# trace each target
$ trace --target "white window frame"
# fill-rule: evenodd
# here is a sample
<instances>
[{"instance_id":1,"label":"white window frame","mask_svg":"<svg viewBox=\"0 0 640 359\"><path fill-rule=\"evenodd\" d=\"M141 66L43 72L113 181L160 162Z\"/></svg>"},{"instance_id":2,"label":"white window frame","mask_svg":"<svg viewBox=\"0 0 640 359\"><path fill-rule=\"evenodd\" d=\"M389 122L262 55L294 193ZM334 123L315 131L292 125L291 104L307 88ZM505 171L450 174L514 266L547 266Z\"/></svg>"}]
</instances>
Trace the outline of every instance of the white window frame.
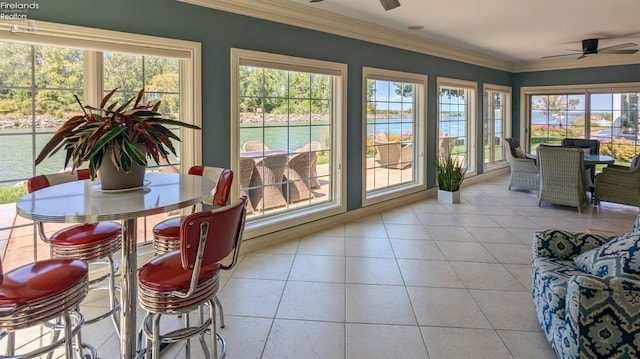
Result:
<instances>
[{"instance_id":1,"label":"white window frame","mask_svg":"<svg viewBox=\"0 0 640 359\"><path fill-rule=\"evenodd\" d=\"M240 93L239 80L239 70L242 65L248 63L259 65L263 67L328 74L333 74L331 115L333 120L331 158L330 163L334 164L330 172L333 201L308 207L284 211L280 213L249 221L246 224L243 238L248 239L257 237L346 212L346 118L347 64L332 62L255 51L243 49L231 48L231 151L231 168L235 173L239 173L240 151L240 122L239 99ZM238 197L240 193L239 181L234 181L232 188L232 198Z\"/></svg>"},{"instance_id":2,"label":"white window frame","mask_svg":"<svg viewBox=\"0 0 640 359\"><path fill-rule=\"evenodd\" d=\"M487 91L500 92L505 94L504 105L503 103L504 108L503 129L503 139L512 137L512 88L508 86L497 85L493 84L483 84L483 100L487 92ZM482 144L483 162L483 172L487 172L487 170L494 170L508 166L507 158L503 147L503 158L502 160L485 163L484 160L484 144ZM487 109L483 108L483 121L484 123L484 114ZM503 143L498 145L503 146ZM485 102L483 101L483 107ZM482 126L483 130L484 126Z\"/></svg>"},{"instance_id":3,"label":"white window frame","mask_svg":"<svg viewBox=\"0 0 640 359\"><path fill-rule=\"evenodd\" d=\"M630 83L585 84L567 85L545 86L538 86L522 87L520 90L520 139L523 149L530 150L531 105L529 100L531 96L538 95L575 94L585 95L585 117L590 117L590 111L591 107L590 100L590 95L602 93L631 92L640 92L640 82L634 82Z\"/></svg>"},{"instance_id":4,"label":"white window frame","mask_svg":"<svg viewBox=\"0 0 640 359\"><path fill-rule=\"evenodd\" d=\"M180 59L180 85L181 99L179 116L183 122L202 127L201 98L201 44L196 42L114 31L38 21L35 21L35 30L29 30L25 27L18 25L18 32L10 32L11 22L0 23L0 42L15 42L33 45L39 45L65 47L97 51L110 51L134 54L174 57ZM181 160L180 171L185 172L190 166L202 163L201 131L182 128L180 146ZM84 92L84 98L87 103L99 103L103 96L101 75L93 71L87 71L87 67L93 70L97 61L102 61L100 56L85 56Z\"/></svg>"},{"instance_id":5,"label":"white window frame","mask_svg":"<svg viewBox=\"0 0 640 359\"><path fill-rule=\"evenodd\" d=\"M363 116L362 121L362 205L367 206L414 193L426 190L426 128L427 86L428 80L427 75L367 67L362 68L362 112ZM403 184L390 186L385 189L377 189L371 192L367 191L367 92L368 88L367 83L369 79L403 83L410 83L414 85L415 91L413 95L414 101L414 129L413 162L414 180Z\"/></svg>"},{"instance_id":6,"label":"white window frame","mask_svg":"<svg viewBox=\"0 0 640 359\"><path fill-rule=\"evenodd\" d=\"M465 177L475 176L478 170L477 157L477 120L478 116L477 105L478 83L473 81L469 81L443 77L437 77L436 95L437 115L436 132L438 137L440 132L440 91L441 87L447 87L462 88L471 92L467 101L467 112L469 117L466 121L466 135L467 139L465 142L466 149L465 162L467 168L472 168L472 170L467 170Z\"/></svg>"}]
</instances>

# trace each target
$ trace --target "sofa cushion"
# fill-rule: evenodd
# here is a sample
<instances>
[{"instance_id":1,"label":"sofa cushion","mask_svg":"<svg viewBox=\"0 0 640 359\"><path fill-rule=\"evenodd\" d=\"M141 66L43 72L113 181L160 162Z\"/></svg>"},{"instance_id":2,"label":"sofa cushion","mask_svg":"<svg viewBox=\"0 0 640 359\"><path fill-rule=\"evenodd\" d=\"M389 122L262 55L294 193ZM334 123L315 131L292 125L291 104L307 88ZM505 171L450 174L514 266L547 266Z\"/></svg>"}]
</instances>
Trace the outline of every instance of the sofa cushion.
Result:
<instances>
[{"instance_id":1,"label":"sofa cushion","mask_svg":"<svg viewBox=\"0 0 640 359\"><path fill-rule=\"evenodd\" d=\"M540 302L539 307L545 312L543 316L546 326L552 325L550 316L556 316L564 320L565 314L565 301L568 281L572 276L586 273L575 267L573 262L569 260L561 260L553 258L543 257L535 259L533 263L532 284L535 293L539 293L542 297L535 300Z\"/></svg>"},{"instance_id":2,"label":"sofa cushion","mask_svg":"<svg viewBox=\"0 0 640 359\"><path fill-rule=\"evenodd\" d=\"M594 275L605 277L605 276L624 277L637 280L640 280L640 233L635 232L631 232L617 238L597 248L585 252L575 257L574 262L579 269Z\"/></svg>"},{"instance_id":3,"label":"sofa cushion","mask_svg":"<svg viewBox=\"0 0 640 359\"><path fill-rule=\"evenodd\" d=\"M515 153L517 158L526 158L526 156L523 150L520 146L517 146L515 149Z\"/></svg>"}]
</instances>

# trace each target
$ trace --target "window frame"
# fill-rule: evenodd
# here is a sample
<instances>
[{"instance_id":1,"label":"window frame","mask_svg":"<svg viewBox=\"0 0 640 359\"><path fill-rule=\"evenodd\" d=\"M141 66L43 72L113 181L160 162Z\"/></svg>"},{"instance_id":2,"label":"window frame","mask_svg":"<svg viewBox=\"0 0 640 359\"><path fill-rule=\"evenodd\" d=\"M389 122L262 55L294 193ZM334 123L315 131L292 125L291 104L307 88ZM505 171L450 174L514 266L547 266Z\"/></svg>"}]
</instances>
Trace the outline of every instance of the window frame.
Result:
<instances>
[{"instance_id":1,"label":"window frame","mask_svg":"<svg viewBox=\"0 0 640 359\"><path fill-rule=\"evenodd\" d=\"M537 95L585 95L585 119L590 118L591 104L591 95L595 94L629 92L636 92L640 93L640 82L634 82L630 83L585 84L567 85L539 86L522 87L520 90L520 138L522 147L527 151L531 151L531 97ZM588 124L585 125L585 131L590 129Z\"/></svg>"},{"instance_id":2,"label":"window frame","mask_svg":"<svg viewBox=\"0 0 640 359\"><path fill-rule=\"evenodd\" d=\"M437 110L436 111L436 135L439 139L440 129L440 112L441 108L440 93L442 87L450 87L464 89L471 92L468 97L466 106L467 106L466 112L469 117L465 122L466 127L465 134L468 140L465 143L465 164L467 168L473 168L465 173L465 177L469 177L477 175L478 171L477 156L477 134L478 112L477 108L478 86L478 82L442 77L438 77L436 87L437 94L436 101ZM440 155L438 146L436 146L437 154L436 160Z\"/></svg>"},{"instance_id":3,"label":"window frame","mask_svg":"<svg viewBox=\"0 0 640 359\"><path fill-rule=\"evenodd\" d=\"M240 105L239 100L240 94L239 71L241 66L248 63L263 67L276 68L281 70L300 71L333 75L332 90L332 107L330 111L333 122L332 129L332 141L331 162L333 166L330 170L332 195L335 200L326 203L302 208L284 211L280 213L248 221L245 226L243 238L248 239L257 237L342 213L346 212L346 140L347 64L236 48L231 48L231 80L230 84L231 102L231 145L230 149L231 157L231 168L235 173L239 173L240 149L242 145L240 141ZM240 193L240 181L234 181L231 192L232 198L238 197Z\"/></svg>"},{"instance_id":4,"label":"window frame","mask_svg":"<svg viewBox=\"0 0 640 359\"><path fill-rule=\"evenodd\" d=\"M488 110L489 109L484 108L484 104L486 104L486 96L487 92L499 92L504 94L504 105L502 139L512 137L512 88L508 86L497 85L493 84L483 84L483 110L483 123ZM483 164L483 172L499 169L508 166L507 158L503 147L503 158L500 160L496 160L488 162L484 162L484 143L482 144L483 154L482 162ZM494 144L494 146L503 146L502 142L501 144ZM484 123L482 127L484 129ZM484 139L484 132L483 137Z\"/></svg>"},{"instance_id":5,"label":"window frame","mask_svg":"<svg viewBox=\"0 0 640 359\"><path fill-rule=\"evenodd\" d=\"M362 185L361 198L363 207L400 197L421 191L426 190L426 129L427 93L428 75L368 67L362 67L362 74L362 130ZM415 92L413 96L414 115L413 130L414 134L413 155L413 162L414 180L403 184L387 186L387 188L367 192L367 123L368 79L414 84Z\"/></svg>"}]
</instances>

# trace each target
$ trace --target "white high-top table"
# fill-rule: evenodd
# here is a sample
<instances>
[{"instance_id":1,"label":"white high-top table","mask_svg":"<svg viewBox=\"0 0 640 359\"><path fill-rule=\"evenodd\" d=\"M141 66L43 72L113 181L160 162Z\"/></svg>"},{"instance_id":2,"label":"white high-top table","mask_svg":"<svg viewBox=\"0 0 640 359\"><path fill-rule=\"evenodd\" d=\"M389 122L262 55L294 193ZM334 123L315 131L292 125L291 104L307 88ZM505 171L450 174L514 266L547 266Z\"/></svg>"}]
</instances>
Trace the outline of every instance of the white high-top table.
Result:
<instances>
[{"instance_id":1,"label":"white high-top table","mask_svg":"<svg viewBox=\"0 0 640 359\"><path fill-rule=\"evenodd\" d=\"M176 174L146 174L145 179L145 187L136 189L121 191L102 191L98 182L88 181L74 181L53 186L36 191L25 196L16 203L18 215L29 219L45 222L70 223L90 223L102 221L122 220L122 254L121 313L120 318L121 358L131 359L136 357L136 336L137 280L136 276L137 262L137 218L149 215L158 214L191 206L211 196L216 183L210 179L200 176Z\"/></svg>"}]
</instances>

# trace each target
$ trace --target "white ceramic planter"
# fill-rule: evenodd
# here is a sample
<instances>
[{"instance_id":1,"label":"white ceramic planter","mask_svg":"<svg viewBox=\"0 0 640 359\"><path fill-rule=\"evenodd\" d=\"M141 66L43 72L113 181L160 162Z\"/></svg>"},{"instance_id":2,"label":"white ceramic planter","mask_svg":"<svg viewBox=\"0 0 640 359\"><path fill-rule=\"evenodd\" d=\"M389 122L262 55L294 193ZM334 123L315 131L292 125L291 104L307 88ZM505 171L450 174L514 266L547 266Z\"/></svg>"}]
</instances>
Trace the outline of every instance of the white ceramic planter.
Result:
<instances>
[{"instance_id":1,"label":"white ceramic planter","mask_svg":"<svg viewBox=\"0 0 640 359\"><path fill-rule=\"evenodd\" d=\"M439 202L450 204L456 203L460 203L460 191L457 191L453 192L441 190L439 188L437 197Z\"/></svg>"}]
</instances>

